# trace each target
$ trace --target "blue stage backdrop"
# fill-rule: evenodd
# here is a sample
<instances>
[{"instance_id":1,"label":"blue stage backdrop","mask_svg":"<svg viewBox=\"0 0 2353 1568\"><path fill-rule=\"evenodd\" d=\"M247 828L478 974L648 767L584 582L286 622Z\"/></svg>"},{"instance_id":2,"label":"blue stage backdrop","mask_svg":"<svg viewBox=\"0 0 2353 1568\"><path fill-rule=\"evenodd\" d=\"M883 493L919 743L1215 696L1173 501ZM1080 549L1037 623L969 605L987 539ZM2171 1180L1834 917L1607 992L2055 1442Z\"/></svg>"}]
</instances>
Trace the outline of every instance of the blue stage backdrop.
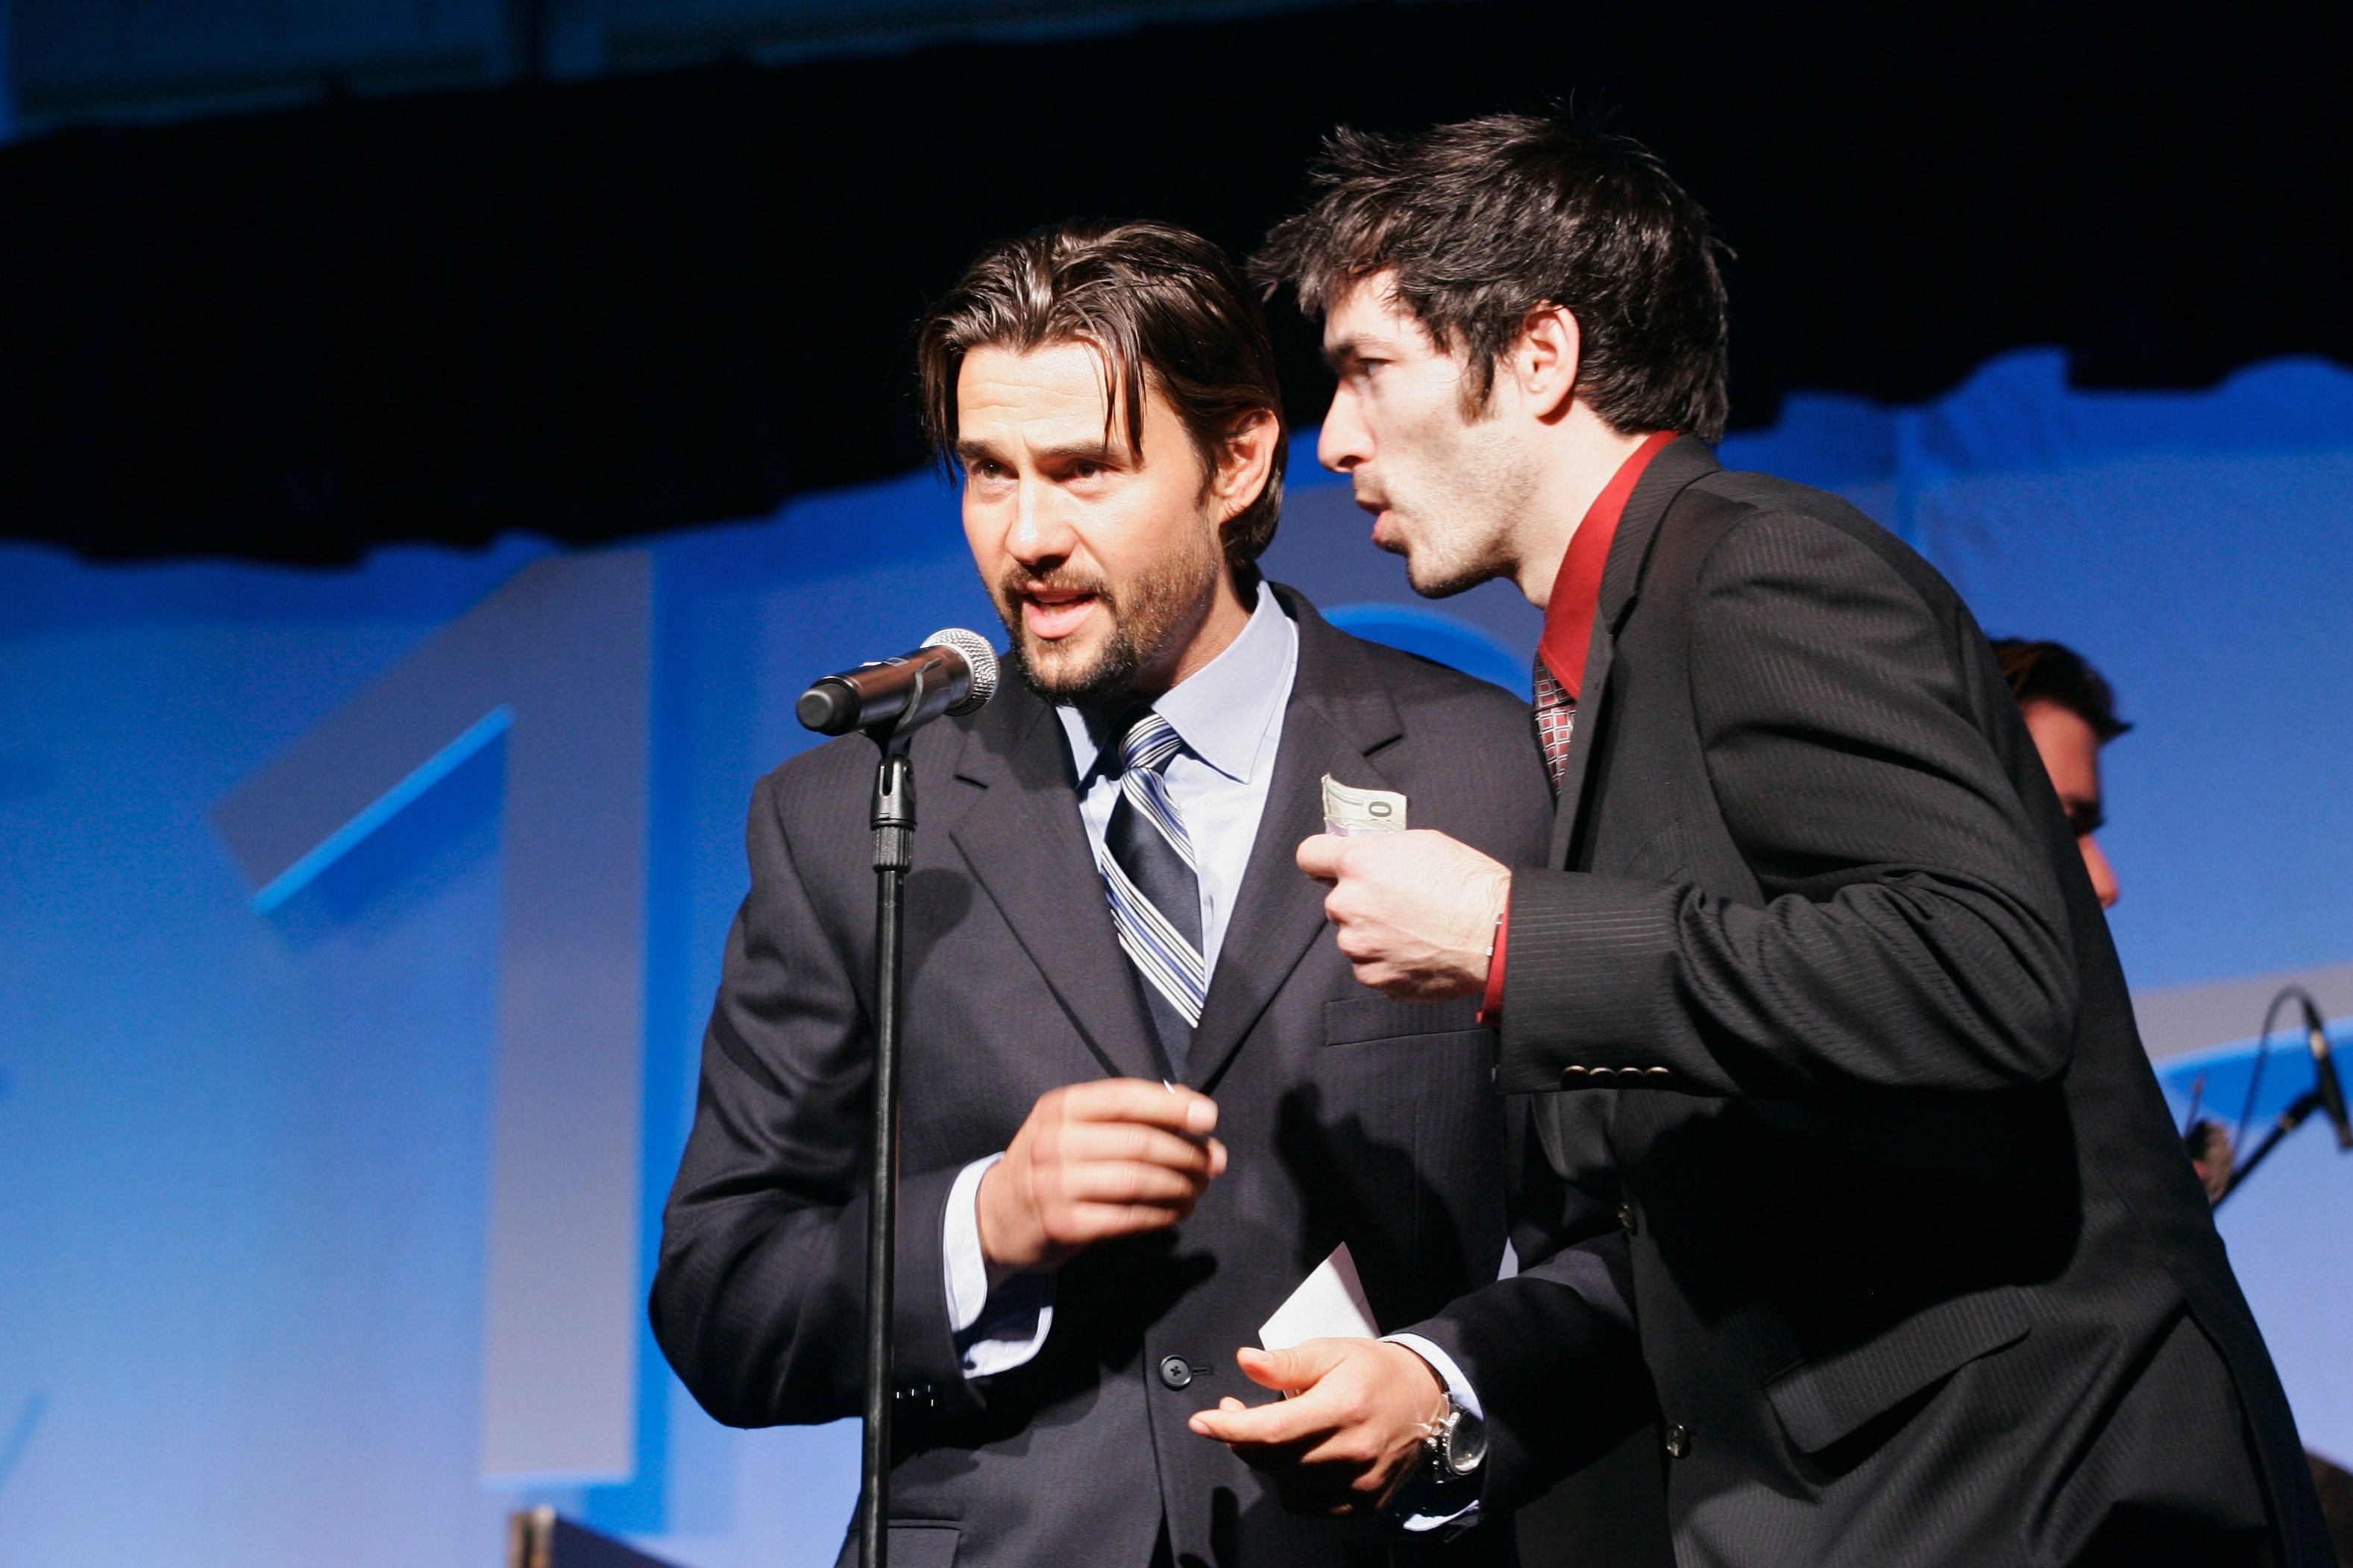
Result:
<instances>
[{"instance_id":1,"label":"blue stage backdrop","mask_svg":"<svg viewBox=\"0 0 2353 1568\"><path fill-rule=\"evenodd\" d=\"M495 1563L504 1509L546 1500L692 1568L794 1568L831 1563L855 1486L851 1428L732 1434L703 1418L661 1366L637 1315L725 927L742 890L741 820L753 780L803 744L791 700L807 677L958 624L992 627L941 482L923 475L649 545L651 629L604 662L642 675L644 723L601 789L642 784L642 950L572 952L642 1016L596 1059L641 1064L641 1109L595 1133L593 1166L621 1195L597 1235L638 1265L583 1295L584 1344L612 1334L583 1381L618 1392L575 1419L595 1440L560 1452L544 1410L498 1393L519 1354L496 1309L549 1260L499 1227L500 1198L557 1157L527 1126L545 1107L514 1067L533 1001L514 973L549 941L518 892L581 826L533 778L549 696L469 695L392 768L419 771L314 820L255 782L282 758L332 754L332 716L416 680L470 608L594 562L516 538L478 554L399 548L332 574L210 563L98 569L42 548L0 547L0 1552L24 1568L291 1568L326 1551L353 1568ZM1798 398L1777 430L1727 442L1726 459L1840 489L1926 552L1966 592L1989 630L2067 639L2106 669L2137 728L2109 752L2110 846L2126 889L2113 920L2147 1019L2189 1016L2200 985L2285 970L2316 973L2331 1015L2353 1014L2353 658L2342 632L2353 581L2353 374L2316 363L2272 363L2197 395L2073 394L2053 354L2020 354L1924 408ZM2353 1362L2340 1303L2353 1293L2353 1167L2309 1130L2225 1210L2224 1228L2313 1447L2353 1459ZM1271 566L1359 628L1522 689L1536 619L1503 586L1424 605L1306 447ZM2160 1067L2235 1110L2261 996ZM256 901L263 841L309 864ZM2270 1110L2306 1081L2298 1052L2267 1073Z\"/></svg>"}]
</instances>

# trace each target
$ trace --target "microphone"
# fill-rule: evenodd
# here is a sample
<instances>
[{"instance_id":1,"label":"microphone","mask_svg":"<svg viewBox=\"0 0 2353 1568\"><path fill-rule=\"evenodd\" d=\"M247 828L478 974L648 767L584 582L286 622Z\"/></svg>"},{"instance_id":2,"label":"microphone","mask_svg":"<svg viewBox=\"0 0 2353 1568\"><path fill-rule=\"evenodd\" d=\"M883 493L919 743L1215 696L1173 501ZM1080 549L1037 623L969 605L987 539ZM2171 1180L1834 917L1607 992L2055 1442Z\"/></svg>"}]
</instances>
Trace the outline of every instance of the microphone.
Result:
<instances>
[{"instance_id":1,"label":"microphone","mask_svg":"<svg viewBox=\"0 0 2353 1568\"><path fill-rule=\"evenodd\" d=\"M977 710L994 696L998 678L997 656L987 640L968 630L951 627L934 633L912 653L822 678L809 687L797 701L797 716L805 728L831 736L888 725L893 733L903 734L943 715L963 715Z\"/></svg>"},{"instance_id":2,"label":"microphone","mask_svg":"<svg viewBox=\"0 0 2353 1568\"><path fill-rule=\"evenodd\" d=\"M2307 1033L2307 1044L2315 1068L2315 1089L2320 1108L2331 1122L2339 1152L2353 1152L2353 1121L2349 1121L2346 1100L2319 1011L2308 995L2301 998L2303 1015Z\"/></svg>"}]
</instances>

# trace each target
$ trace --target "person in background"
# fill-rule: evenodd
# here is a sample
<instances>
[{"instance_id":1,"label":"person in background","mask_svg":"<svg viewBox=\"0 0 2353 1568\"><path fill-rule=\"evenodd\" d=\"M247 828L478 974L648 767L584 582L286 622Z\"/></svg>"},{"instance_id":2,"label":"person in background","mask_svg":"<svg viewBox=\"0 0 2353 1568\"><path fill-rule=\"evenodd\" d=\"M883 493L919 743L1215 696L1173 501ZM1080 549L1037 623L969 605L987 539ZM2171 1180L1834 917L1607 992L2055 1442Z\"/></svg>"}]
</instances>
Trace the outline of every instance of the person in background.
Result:
<instances>
[{"instance_id":1,"label":"person in background","mask_svg":"<svg viewBox=\"0 0 2353 1568\"><path fill-rule=\"evenodd\" d=\"M1990 644L2075 837L2089 879L2104 910L2115 906L2121 892L2113 867L2095 838L2105 818L2099 757L2105 744L2132 728L2116 716L2114 690L2101 674L2076 651L2056 641L2000 637ZM2199 1118L2184 1132L2184 1145L2211 1202L2219 1203L2227 1188L2235 1153L2229 1130L2217 1119Z\"/></svg>"},{"instance_id":2,"label":"person in background","mask_svg":"<svg viewBox=\"0 0 2353 1568\"><path fill-rule=\"evenodd\" d=\"M2017 700L2031 739L2073 831L2095 894L2103 909L2114 907L2120 895L2119 882L2095 836L2105 821L2100 762L2101 748L2132 728L2116 716L2114 692L2104 677L2077 652L2055 641L2002 638L1991 643L2001 671Z\"/></svg>"},{"instance_id":3,"label":"person in background","mask_svg":"<svg viewBox=\"0 0 2353 1568\"><path fill-rule=\"evenodd\" d=\"M2102 747L2133 727L2116 716L2114 689L2097 669L2074 650L2056 641L2000 637L1990 644L2074 833L2088 873L2104 909L2114 906L2121 893L2113 868L2094 837L2105 820L2099 759ZM2317 1455L2308 1455L2324 1516L2341 1563L2353 1568L2353 1475ZM2185 1135L2185 1146L2211 1200L2218 1202L2226 1189L2234 1153L2228 1130L2217 1120L2199 1119Z\"/></svg>"}]
</instances>

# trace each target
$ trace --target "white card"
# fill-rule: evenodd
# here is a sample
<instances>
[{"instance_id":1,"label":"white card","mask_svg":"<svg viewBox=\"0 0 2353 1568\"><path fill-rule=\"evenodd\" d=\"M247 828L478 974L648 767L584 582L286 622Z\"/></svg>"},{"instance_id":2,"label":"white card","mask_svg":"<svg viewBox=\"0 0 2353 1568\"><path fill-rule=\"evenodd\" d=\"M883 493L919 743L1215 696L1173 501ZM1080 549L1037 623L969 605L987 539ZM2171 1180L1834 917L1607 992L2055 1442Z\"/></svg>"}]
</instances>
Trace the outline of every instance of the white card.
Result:
<instances>
[{"instance_id":1,"label":"white card","mask_svg":"<svg viewBox=\"0 0 2353 1568\"><path fill-rule=\"evenodd\" d=\"M1285 1350L1316 1338L1376 1338L1379 1336L1352 1257L1345 1241L1315 1268L1259 1331L1262 1347L1269 1351Z\"/></svg>"}]
</instances>

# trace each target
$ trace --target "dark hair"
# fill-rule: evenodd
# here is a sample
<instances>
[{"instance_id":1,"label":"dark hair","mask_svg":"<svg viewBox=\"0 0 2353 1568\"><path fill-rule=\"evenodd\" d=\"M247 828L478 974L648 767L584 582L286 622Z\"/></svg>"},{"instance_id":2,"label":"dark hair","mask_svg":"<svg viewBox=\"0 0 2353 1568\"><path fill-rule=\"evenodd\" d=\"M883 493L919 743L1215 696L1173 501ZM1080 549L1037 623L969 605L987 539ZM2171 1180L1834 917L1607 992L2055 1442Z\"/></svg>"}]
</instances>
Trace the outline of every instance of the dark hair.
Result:
<instances>
[{"instance_id":1,"label":"dark hair","mask_svg":"<svg viewBox=\"0 0 2353 1568\"><path fill-rule=\"evenodd\" d=\"M1182 228L1150 221L1112 226L1067 223L988 247L918 327L917 371L925 431L942 465L955 467L957 382L963 361L975 349L994 345L1023 352L1060 342L1087 342L1102 354L1106 382L1106 438L1124 415L1128 450L1140 456L1146 385L1168 401L1212 472L1226 443L1258 414L1271 415L1278 426L1271 469L1261 493L1226 525L1222 542L1227 559L1244 580L1274 535L1281 507L1287 448L1274 356L1262 311L1233 263L1218 245Z\"/></svg>"},{"instance_id":2,"label":"dark hair","mask_svg":"<svg viewBox=\"0 0 2353 1568\"><path fill-rule=\"evenodd\" d=\"M1580 395L1619 433L1672 430L1718 440L1727 416L1725 297L1706 216L1651 153L1632 140L1528 116L1493 115L1396 139L1340 128L1327 141L1310 209L1277 225L1250 267L1269 297L1285 282L1295 286L1303 311L1320 316L1356 283L1393 271L1396 299L1447 350L1471 361L1466 412L1475 412L1491 395L1495 366L1519 338L1529 311L1554 303L1576 317L1581 337Z\"/></svg>"},{"instance_id":3,"label":"dark hair","mask_svg":"<svg viewBox=\"0 0 2353 1568\"><path fill-rule=\"evenodd\" d=\"M2103 744L2132 728L2116 716L2113 689L2098 671L2072 648L2053 641L2003 638L1991 642L2000 668L2019 704L2045 700L2070 710L2084 721Z\"/></svg>"}]
</instances>

